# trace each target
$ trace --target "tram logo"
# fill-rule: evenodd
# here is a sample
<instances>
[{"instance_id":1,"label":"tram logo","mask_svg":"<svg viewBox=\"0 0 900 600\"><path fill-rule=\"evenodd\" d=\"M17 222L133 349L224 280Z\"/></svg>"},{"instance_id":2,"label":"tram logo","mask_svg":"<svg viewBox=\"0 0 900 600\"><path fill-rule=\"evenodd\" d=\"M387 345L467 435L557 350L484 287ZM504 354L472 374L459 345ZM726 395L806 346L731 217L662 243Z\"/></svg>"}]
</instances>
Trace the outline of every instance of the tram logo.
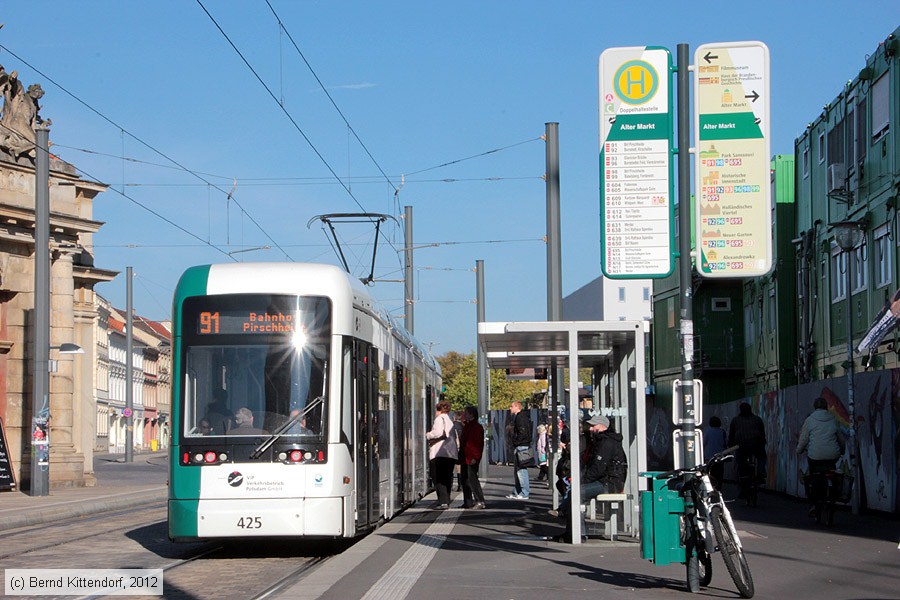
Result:
<instances>
[{"instance_id":1,"label":"tram logo","mask_svg":"<svg viewBox=\"0 0 900 600\"><path fill-rule=\"evenodd\" d=\"M240 486L243 482L243 476L239 471L234 471L228 475L227 481L230 486L235 487Z\"/></svg>"}]
</instances>

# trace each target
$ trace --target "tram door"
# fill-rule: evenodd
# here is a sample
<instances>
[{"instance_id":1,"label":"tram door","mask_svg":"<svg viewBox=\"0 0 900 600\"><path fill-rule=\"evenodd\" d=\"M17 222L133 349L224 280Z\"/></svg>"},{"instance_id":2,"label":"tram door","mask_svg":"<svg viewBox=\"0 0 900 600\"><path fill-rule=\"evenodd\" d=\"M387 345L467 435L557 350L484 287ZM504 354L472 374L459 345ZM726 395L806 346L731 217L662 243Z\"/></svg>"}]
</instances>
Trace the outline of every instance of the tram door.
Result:
<instances>
[{"instance_id":1,"label":"tram door","mask_svg":"<svg viewBox=\"0 0 900 600\"><path fill-rule=\"evenodd\" d=\"M408 446L406 441L409 424L407 420L404 404L403 383L404 372L402 366L397 365L394 369L393 380L394 409L391 417L394 421L393 464L396 485L395 496L396 500L395 505L399 507L407 503L407 492L410 488L407 479L409 468L407 453Z\"/></svg>"},{"instance_id":2,"label":"tram door","mask_svg":"<svg viewBox=\"0 0 900 600\"><path fill-rule=\"evenodd\" d=\"M378 370L377 349L362 341L354 340L354 390L356 425L356 445L357 517L357 528L364 528L378 519L379 503L378 449L377 445L378 425L375 421L377 413Z\"/></svg>"}]
</instances>

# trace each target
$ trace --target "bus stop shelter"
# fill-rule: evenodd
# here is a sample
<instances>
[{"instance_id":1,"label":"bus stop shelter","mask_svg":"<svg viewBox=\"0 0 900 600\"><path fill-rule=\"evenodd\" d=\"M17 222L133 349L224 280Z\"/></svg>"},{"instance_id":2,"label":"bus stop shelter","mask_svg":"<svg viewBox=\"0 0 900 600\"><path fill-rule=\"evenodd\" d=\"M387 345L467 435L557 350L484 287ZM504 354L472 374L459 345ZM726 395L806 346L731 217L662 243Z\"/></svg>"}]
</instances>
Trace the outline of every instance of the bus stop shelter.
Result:
<instances>
[{"instance_id":1,"label":"bus stop shelter","mask_svg":"<svg viewBox=\"0 0 900 600\"><path fill-rule=\"evenodd\" d=\"M647 470L645 398L645 358L644 325L643 321L547 321L543 322L478 322L478 343L489 368L500 369L545 368L550 369L569 368L568 390L578 390L578 369L593 368L595 382L591 414L604 414L615 424L615 429L623 435L623 444L628 460L628 472L625 484L626 498L623 517L623 532L636 537L640 522L639 473ZM569 394L567 409L571 433L570 454L572 476L570 493L573 498L580 498L580 404L579 393ZM572 541L577 545L581 540L581 524L576 510L569 515L572 520ZM557 401L562 395L551 389L550 400L550 415L559 415ZM554 501L558 495L554 488Z\"/></svg>"}]
</instances>

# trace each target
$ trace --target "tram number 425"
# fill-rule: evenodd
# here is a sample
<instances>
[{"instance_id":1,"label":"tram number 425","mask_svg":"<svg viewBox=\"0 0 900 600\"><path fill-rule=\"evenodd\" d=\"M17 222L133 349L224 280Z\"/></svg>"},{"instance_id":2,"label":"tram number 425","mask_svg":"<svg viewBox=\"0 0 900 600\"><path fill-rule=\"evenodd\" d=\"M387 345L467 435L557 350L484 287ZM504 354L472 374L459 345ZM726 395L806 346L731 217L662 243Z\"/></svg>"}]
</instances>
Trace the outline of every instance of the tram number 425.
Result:
<instances>
[{"instance_id":1,"label":"tram number 425","mask_svg":"<svg viewBox=\"0 0 900 600\"><path fill-rule=\"evenodd\" d=\"M262 526L261 517L241 517L237 523L237 527L245 529L260 529Z\"/></svg>"}]
</instances>

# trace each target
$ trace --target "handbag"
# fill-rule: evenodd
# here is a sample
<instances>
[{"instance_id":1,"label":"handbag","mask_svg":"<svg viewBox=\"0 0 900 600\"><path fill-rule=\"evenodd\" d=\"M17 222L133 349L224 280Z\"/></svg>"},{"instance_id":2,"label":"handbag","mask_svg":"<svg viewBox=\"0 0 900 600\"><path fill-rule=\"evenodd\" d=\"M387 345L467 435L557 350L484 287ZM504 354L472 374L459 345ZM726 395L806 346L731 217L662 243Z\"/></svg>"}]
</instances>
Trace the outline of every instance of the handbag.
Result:
<instances>
[{"instance_id":1,"label":"handbag","mask_svg":"<svg viewBox=\"0 0 900 600\"><path fill-rule=\"evenodd\" d=\"M534 451L529 447L528 449L516 451L516 463L519 468L531 467L536 465L535 460Z\"/></svg>"}]
</instances>

